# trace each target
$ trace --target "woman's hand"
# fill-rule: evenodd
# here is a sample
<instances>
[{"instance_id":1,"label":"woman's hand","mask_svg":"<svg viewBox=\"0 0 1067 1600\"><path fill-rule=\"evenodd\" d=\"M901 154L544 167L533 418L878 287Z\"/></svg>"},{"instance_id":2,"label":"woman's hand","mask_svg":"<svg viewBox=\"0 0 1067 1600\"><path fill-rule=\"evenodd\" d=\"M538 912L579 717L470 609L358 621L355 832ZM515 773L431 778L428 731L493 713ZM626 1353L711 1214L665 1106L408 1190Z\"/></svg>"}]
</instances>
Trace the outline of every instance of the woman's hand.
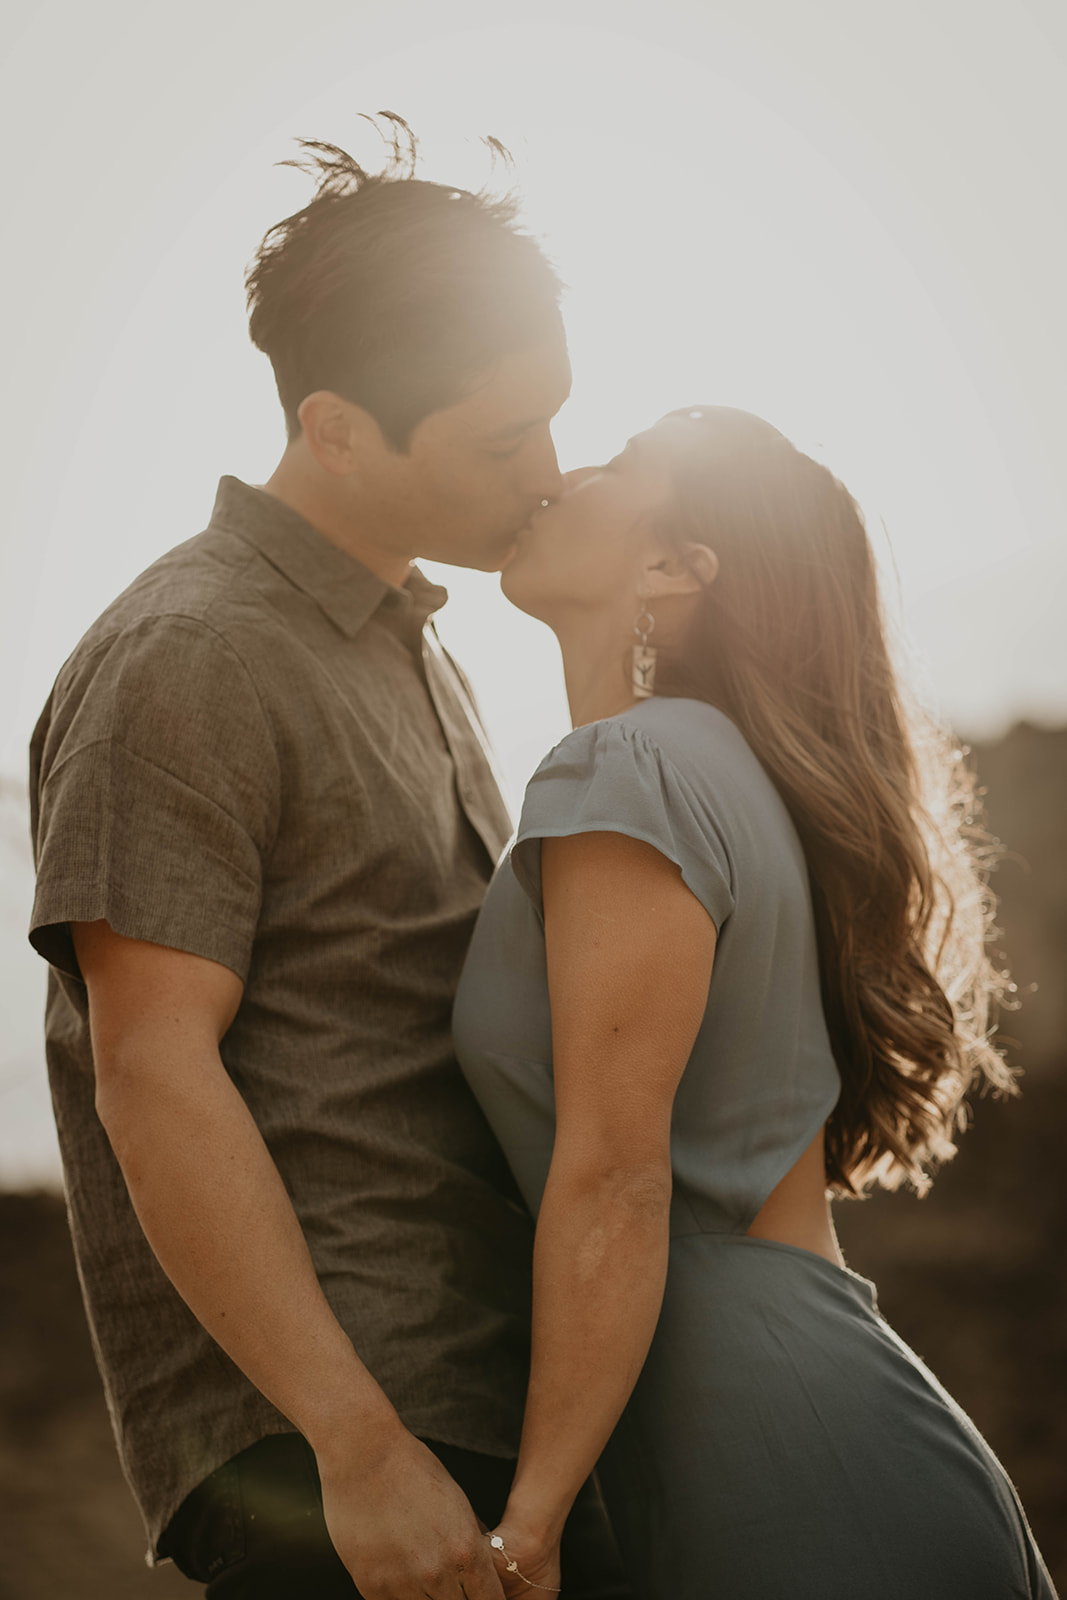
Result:
<instances>
[{"instance_id":1,"label":"woman's hand","mask_svg":"<svg viewBox=\"0 0 1067 1600\"><path fill-rule=\"evenodd\" d=\"M505 1514L505 1518L487 1538L499 1538L504 1548L493 1547L492 1555L507 1600L522 1596L535 1600L541 1591L561 1592L559 1540L545 1540L525 1531ZM509 1564L514 1564L515 1571L508 1570Z\"/></svg>"}]
</instances>

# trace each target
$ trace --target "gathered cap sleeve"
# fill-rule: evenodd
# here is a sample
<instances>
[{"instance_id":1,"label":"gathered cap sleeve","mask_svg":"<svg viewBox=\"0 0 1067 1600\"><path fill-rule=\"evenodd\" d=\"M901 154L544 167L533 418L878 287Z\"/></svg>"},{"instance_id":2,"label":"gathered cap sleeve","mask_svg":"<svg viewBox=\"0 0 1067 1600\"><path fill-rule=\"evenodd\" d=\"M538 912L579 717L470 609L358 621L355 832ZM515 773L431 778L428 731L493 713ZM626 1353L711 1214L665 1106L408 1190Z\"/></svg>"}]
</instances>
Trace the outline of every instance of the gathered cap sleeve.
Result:
<instances>
[{"instance_id":1,"label":"gathered cap sleeve","mask_svg":"<svg viewBox=\"0 0 1067 1600\"><path fill-rule=\"evenodd\" d=\"M720 827L710 807L657 744L640 728L612 718L576 729L549 753L529 783L510 860L513 873L542 916L541 839L593 832L614 832L649 843L680 868L682 877L720 929L734 908L733 875L728 850Z\"/></svg>"}]
</instances>

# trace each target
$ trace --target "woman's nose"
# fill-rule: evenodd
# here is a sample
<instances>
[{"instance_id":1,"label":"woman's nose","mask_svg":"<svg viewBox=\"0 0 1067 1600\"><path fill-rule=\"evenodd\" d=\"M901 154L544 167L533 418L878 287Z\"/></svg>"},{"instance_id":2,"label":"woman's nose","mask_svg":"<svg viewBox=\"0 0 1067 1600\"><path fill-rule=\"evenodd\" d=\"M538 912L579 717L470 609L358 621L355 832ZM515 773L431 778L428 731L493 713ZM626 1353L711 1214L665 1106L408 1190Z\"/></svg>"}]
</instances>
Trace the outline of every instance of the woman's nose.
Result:
<instances>
[{"instance_id":1,"label":"woman's nose","mask_svg":"<svg viewBox=\"0 0 1067 1600\"><path fill-rule=\"evenodd\" d=\"M601 470L598 466L592 465L573 469L562 475L562 484L565 492L575 488L584 481Z\"/></svg>"}]
</instances>

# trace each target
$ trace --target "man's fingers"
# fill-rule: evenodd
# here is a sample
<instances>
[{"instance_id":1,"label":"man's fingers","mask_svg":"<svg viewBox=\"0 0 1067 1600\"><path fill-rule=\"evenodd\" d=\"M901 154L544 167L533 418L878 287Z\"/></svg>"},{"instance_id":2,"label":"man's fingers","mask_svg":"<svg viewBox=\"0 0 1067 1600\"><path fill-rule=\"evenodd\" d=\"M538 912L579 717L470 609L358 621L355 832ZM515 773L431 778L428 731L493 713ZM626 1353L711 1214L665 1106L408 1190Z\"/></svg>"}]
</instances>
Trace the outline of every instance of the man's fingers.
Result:
<instances>
[{"instance_id":1,"label":"man's fingers","mask_svg":"<svg viewBox=\"0 0 1067 1600\"><path fill-rule=\"evenodd\" d=\"M415 1592L426 1600L504 1600L504 1592L485 1542L481 1539L478 1546L458 1545L425 1568L415 1579L418 1587ZM390 1600L395 1590L389 1588Z\"/></svg>"},{"instance_id":2,"label":"man's fingers","mask_svg":"<svg viewBox=\"0 0 1067 1600\"><path fill-rule=\"evenodd\" d=\"M479 1539L479 1546L469 1567L462 1570L461 1592L466 1600L504 1600L504 1591L497 1573L487 1541L484 1536Z\"/></svg>"}]
</instances>

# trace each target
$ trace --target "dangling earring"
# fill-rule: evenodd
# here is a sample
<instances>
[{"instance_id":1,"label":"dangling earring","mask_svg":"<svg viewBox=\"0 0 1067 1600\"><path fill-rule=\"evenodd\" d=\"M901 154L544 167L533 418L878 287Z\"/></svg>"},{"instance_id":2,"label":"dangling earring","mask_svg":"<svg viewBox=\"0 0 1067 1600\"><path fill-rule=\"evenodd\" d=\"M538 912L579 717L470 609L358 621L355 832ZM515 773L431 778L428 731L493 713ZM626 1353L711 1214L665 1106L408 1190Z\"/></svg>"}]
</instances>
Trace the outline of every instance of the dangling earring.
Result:
<instances>
[{"instance_id":1,"label":"dangling earring","mask_svg":"<svg viewBox=\"0 0 1067 1600\"><path fill-rule=\"evenodd\" d=\"M646 600L642 597L641 608L632 628L639 641L632 646L631 659L631 686L634 697L641 700L653 696L657 650L647 642L655 627L655 619L648 609Z\"/></svg>"}]
</instances>

